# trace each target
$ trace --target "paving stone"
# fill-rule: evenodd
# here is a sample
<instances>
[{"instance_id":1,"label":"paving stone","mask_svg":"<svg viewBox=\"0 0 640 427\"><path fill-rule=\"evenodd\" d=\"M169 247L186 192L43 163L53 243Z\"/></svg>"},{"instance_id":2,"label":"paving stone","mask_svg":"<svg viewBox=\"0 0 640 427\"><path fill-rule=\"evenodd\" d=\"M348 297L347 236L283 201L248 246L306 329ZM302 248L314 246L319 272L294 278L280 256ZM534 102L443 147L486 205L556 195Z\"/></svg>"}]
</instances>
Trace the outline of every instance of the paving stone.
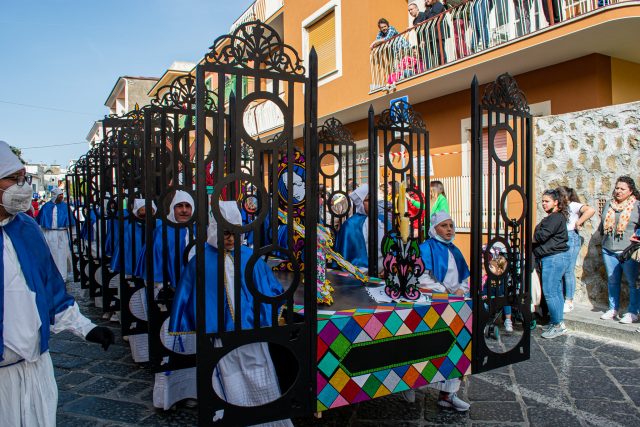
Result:
<instances>
[{"instance_id":1,"label":"paving stone","mask_svg":"<svg viewBox=\"0 0 640 427\"><path fill-rule=\"evenodd\" d=\"M98 397L83 397L64 406L65 412L94 417L101 420L123 422L137 424L148 412L148 408L140 404L120 401Z\"/></svg>"},{"instance_id":2,"label":"paving stone","mask_svg":"<svg viewBox=\"0 0 640 427\"><path fill-rule=\"evenodd\" d=\"M349 425L359 405L354 405L346 406L322 412L321 418L317 418L314 416L295 418L292 421L296 427L308 427L321 425L324 426L340 427ZM370 421L374 423L379 423L379 421Z\"/></svg>"},{"instance_id":3,"label":"paving stone","mask_svg":"<svg viewBox=\"0 0 640 427\"><path fill-rule=\"evenodd\" d=\"M180 409L182 410L170 411L159 411L137 423L140 426L155 426L159 427L180 426L196 426L198 419L196 410Z\"/></svg>"},{"instance_id":4,"label":"paving stone","mask_svg":"<svg viewBox=\"0 0 640 427\"><path fill-rule=\"evenodd\" d=\"M578 357L592 357L592 354L589 350L574 346L575 345L559 345L555 346L549 346L545 347L545 351L548 356L555 356Z\"/></svg>"},{"instance_id":5,"label":"paving stone","mask_svg":"<svg viewBox=\"0 0 640 427\"><path fill-rule=\"evenodd\" d=\"M155 379L155 374L149 369L136 367L136 372L129 376L129 378L133 379L147 381L152 383Z\"/></svg>"},{"instance_id":6,"label":"paving stone","mask_svg":"<svg viewBox=\"0 0 640 427\"><path fill-rule=\"evenodd\" d=\"M628 361L636 361L640 359L640 351L634 350L629 348L613 345L603 345L594 352L597 354L606 354L625 359Z\"/></svg>"},{"instance_id":7,"label":"paving stone","mask_svg":"<svg viewBox=\"0 0 640 427\"><path fill-rule=\"evenodd\" d=\"M72 372L67 375L57 380L58 388L61 390L69 390L95 377L89 373L79 372Z\"/></svg>"},{"instance_id":8,"label":"paving stone","mask_svg":"<svg viewBox=\"0 0 640 427\"><path fill-rule=\"evenodd\" d=\"M551 356L550 359L551 362L554 366L559 367L564 363L568 363L571 367L600 367L599 362L596 358L591 356L587 357L576 357L572 355L568 355L564 356Z\"/></svg>"},{"instance_id":9,"label":"paving stone","mask_svg":"<svg viewBox=\"0 0 640 427\"><path fill-rule=\"evenodd\" d=\"M486 423L480 422L482 423L473 423L472 422L471 427L521 427L525 424L519 423L521 424L501 423ZM527 426L530 424L526 424Z\"/></svg>"},{"instance_id":10,"label":"paving stone","mask_svg":"<svg viewBox=\"0 0 640 427\"><path fill-rule=\"evenodd\" d=\"M127 383L116 390L116 396L124 398L129 398L140 394L153 388L153 384L145 382L134 381L136 382Z\"/></svg>"},{"instance_id":11,"label":"paving stone","mask_svg":"<svg viewBox=\"0 0 640 427\"><path fill-rule=\"evenodd\" d=\"M575 404L576 408L587 413L590 413L600 418L614 421L624 426L640 425L640 418L639 418L633 414L637 414L637 408L632 403L618 403L609 401L605 399L586 400L576 399ZM591 421L597 425L599 421Z\"/></svg>"},{"instance_id":12,"label":"paving stone","mask_svg":"<svg viewBox=\"0 0 640 427\"><path fill-rule=\"evenodd\" d=\"M628 368L634 366L633 362L623 358L614 356L607 353L601 353L595 352L594 354L600 363L607 367L617 367Z\"/></svg>"},{"instance_id":13,"label":"paving stone","mask_svg":"<svg viewBox=\"0 0 640 427\"><path fill-rule=\"evenodd\" d=\"M65 427L100 427L104 425L96 420L92 420L80 418L65 414L61 415L58 415L56 421L58 426Z\"/></svg>"},{"instance_id":14,"label":"paving stone","mask_svg":"<svg viewBox=\"0 0 640 427\"><path fill-rule=\"evenodd\" d=\"M130 353L129 349L122 346L111 345L107 351L103 351L102 347L94 343L75 343L64 351L67 354L80 356L92 359L105 360L112 360L119 359Z\"/></svg>"},{"instance_id":15,"label":"paving stone","mask_svg":"<svg viewBox=\"0 0 640 427\"><path fill-rule=\"evenodd\" d=\"M468 424L469 416L469 412L459 412L451 409L443 408L437 405L437 398L429 399L425 402L424 419L428 425L456 425L460 426Z\"/></svg>"},{"instance_id":16,"label":"paving stone","mask_svg":"<svg viewBox=\"0 0 640 427\"><path fill-rule=\"evenodd\" d=\"M350 426L355 427L369 427L386 426L393 427L391 426L406 427L418 427L422 425L421 422L392 421L384 422L386 421L369 421L357 420ZM298 427L297 423L295 427ZM340 426L337 423L336 426ZM322 425L325 426L324 422Z\"/></svg>"},{"instance_id":17,"label":"paving stone","mask_svg":"<svg viewBox=\"0 0 640 427\"><path fill-rule=\"evenodd\" d=\"M137 367L133 365L126 364L109 361L104 361L97 364L89 368L89 372L96 374L125 377L133 373L139 371Z\"/></svg>"},{"instance_id":18,"label":"paving stone","mask_svg":"<svg viewBox=\"0 0 640 427\"><path fill-rule=\"evenodd\" d=\"M58 394L58 407L60 407L64 405L81 397L81 396L75 393L73 393L69 391L60 390Z\"/></svg>"},{"instance_id":19,"label":"paving stone","mask_svg":"<svg viewBox=\"0 0 640 427\"><path fill-rule=\"evenodd\" d=\"M550 406L554 402L572 406L572 402L564 389L558 385L546 384L524 384L519 386L519 390L526 407L541 407L545 408Z\"/></svg>"},{"instance_id":20,"label":"paving stone","mask_svg":"<svg viewBox=\"0 0 640 427\"><path fill-rule=\"evenodd\" d=\"M550 363L521 363L515 371L515 376L518 383L526 384L533 383L556 384L558 383L558 378L554 368Z\"/></svg>"},{"instance_id":21,"label":"paving stone","mask_svg":"<svg viewBox=\"0 0 640 427\"><path fill-rule=\"evenodd\" d=\"M57 379L66 375L70 372L71 372L70 370L62 368L59 368L54 366L54 374L56 378Z\"/></svg>"},{"instance_id":22,"label":"paving stone","mask_svg":"<svg viewBox=\"0 0 640 427\"><path fill-rule=\"evenodd\" d=\"M74 390L78 393L88 395L103 395L108 394L118 388L121 382L108 378L103 378L101 377L88 384Z\"/></svg>"},{"instance_id":23,"label":"paving stone","mask_svg":"<svg viewBox=\"0 0 640 427\"><path fill-rule=\"evenodd\" d=\"M640 384L636 386L624 386L623 388L625 391L636 405L636 406L640 407Z\"/></svg>"},{"instance_id":24,"label":"paving stone","mask_svg":"<svg viewBox=\"0 0 640 427\"><path fill-rule=\"evenodd\" d=\"M640 385L640 370L636 368L614 368L608 370L616 379L620 384L625 385Z\"/></svg>"},{"instance_id":25,"label":"paving stone","mask_svg":"<svg viewBox=\"0 0 640 427\"><path fill-rule=\"evenodd\" d=\"M471 407L470 412L470 416L471 420L502 421L507 422L524 421L524 417L519 403L513 402L474 402Z\"/></svg>"},{"instance_id":26,"label":"paving stone","mask_svg":"<svg viewBox=\"0 0 640 427\"><path fill-rule=\"evenodd\" d=\"M69 369L75 369L85 367L89 365L92 361L88 359L82 357L74 356L70 356L65 354L57 353L51 354L54 367Z\"/></svg>"},{"instance_id":27,"label":"paving stone","mask_svg":"<svg viewBox=\"0 0 640 427\"><path fill-rule=\"evenodd\" d=\"M357 410L358 417L362 419L371 420L404 420L409 421L414 420L418 420L422 418L422 401L416 398L416 403L410 403L400 396L396 394L382 399L374 399L360 404Z\"/></svg>"},{"instance_id":28,"label":"paving stone","mask_svg":"<svg viewBox=\"0 0 640 427\"><path fill-rule=\"evenodd\" d=\"M595 349L603 345L602 341L599 341L581 337L574 337L573 342L573 344L583 348L589 349L590 350Z\"/></svg>"},{"instance_id":29,"label":"paving stone","mask_svg":"<svg viewBox=\"0 0 640 427\"><path fill-rule=\"evenodd\" d=\"M505 389L504 387L495 385L480 378L470 377L467 388L467 396L472 402L483 401L516 401L516 397L514 393Z\"/></svg>"},{"instance_id":30,"label":"paving stone","mask_svg":"<svg viewBox=\"0 0 640 427\"><path fill-rule=\"evenodd\" d=\"M622 400L623 396L619 390L606 374L603 369L597 368L578 368L571 368L569 372L569 382L568 386L571 396L577 399L592 399L601 398L609 400Z\"/></svg>"},{"instance_id":31,"label":"paving stone","mask_svg":"<svg viewBox=\"0 0 640 427\"><path fill-rule=\"evenodd\" d=\"M532 426L549 427L558 427L556 426L568 427L581 426L580 421L572 414L570 412L548 407L543 408L538 407L534 408L527 409L527 414L529 422Z\"/></svg>"}]
</instances>

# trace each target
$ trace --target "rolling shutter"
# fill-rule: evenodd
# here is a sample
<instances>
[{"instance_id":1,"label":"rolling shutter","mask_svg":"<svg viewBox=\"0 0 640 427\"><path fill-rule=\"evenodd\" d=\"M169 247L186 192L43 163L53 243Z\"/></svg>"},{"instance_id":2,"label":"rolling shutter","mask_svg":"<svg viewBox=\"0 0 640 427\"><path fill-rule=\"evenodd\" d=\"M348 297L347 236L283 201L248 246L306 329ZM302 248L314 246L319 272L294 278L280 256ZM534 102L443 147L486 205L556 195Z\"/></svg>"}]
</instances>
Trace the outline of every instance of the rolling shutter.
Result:
<instances>
[{"instance_id":1,"label":"rolling shutter","mask_svg":"<svg viewBox=\"0 0 640 427\"><path fill-rule=\"evenodd\" d=\"M335 27L335 14L333 10L311 25L307 29L309 41L309 49L315 47L318 58L318 76L321 77L331 72L336 70L336 50Z\"/></svg>"}]
</instances>

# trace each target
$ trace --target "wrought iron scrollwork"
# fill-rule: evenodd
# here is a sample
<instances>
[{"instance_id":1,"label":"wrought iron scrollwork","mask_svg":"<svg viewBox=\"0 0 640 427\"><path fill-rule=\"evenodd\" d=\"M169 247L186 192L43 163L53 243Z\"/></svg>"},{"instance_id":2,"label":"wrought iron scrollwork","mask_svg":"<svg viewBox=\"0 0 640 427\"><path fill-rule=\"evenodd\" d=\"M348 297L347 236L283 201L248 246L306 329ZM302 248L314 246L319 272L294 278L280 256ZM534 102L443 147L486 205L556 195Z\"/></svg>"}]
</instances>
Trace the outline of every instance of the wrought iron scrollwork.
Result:
<instances>
[{"instance_id":1,"label":"wrought iron scrollwork","mask_svg":"<svg viewBox=\"0 0 640 427\"><path fill-rule=\"evenodd\" d=\"M252 21L241 25L232 34L219 37L210 48L210 52L205 55L205 61L218 65L228 65L241 68L254 69L262 69L282 73L288 73L300 75L305 75L305 70L302 61L295 49L283 42L279 34L271 27L259 21Z\"/></svg>"},{"instance_id":2,"label":"wrought iron scrollwork","mask_svg":"<svg viewBox=\"0 0 640 427\"><path fill-rule=\"evenodd\" d=\"M338 143L344 144L345 143L354 143L354 138L350 131L343 125L341 121L333 117L328 119L320 128L318 132L318 138L323 143L335 144Z\"/></svg>"},{"instance_id":3,"label":"wrought iron scrollwork","mask_svg":"<svg viewBox=\"0 0 640 427\"><path fill-rule=\"evenodd\" d=\"M403 128L412 131L425 131L426 127L425 123L420 114L416 113L411 104L408 103L402 100L400 100L393 103L389 109L385 110L381 113L376 126L380 129L398 129Z\"/></svg>"},{"instance_id":4,"label":"wrought iron scrollwork","mask_svg":"<svg viewBox=\"0 0 640 427\"><path fill-rule=\"evenodd\" d=\"M177 78L171 84L163 86L159 88L154 99L151 100L151 104L155 106L178 109L191 110L195 110L196 102L196 91L195 78L189 74ZM207 89L205 95L205 109L211 111L216 110L216 104L215 100L216 94L214 91Z\"/></svg>"},{"instance_id":5,"label":"wrought iron scrollwork","mask_svg":"<svg viewBox=\"0 0 640 427\"><path fill-rule=\"evenodd\" d=\"M487 85L485 88L482 100L483 107L488 108L494 108L514 110L520 112L524 112L528 113L530 109L524 94L520 89L515 79L509 73L504 73L498 77L495 81Z\"/></svg>"}]
</instances>

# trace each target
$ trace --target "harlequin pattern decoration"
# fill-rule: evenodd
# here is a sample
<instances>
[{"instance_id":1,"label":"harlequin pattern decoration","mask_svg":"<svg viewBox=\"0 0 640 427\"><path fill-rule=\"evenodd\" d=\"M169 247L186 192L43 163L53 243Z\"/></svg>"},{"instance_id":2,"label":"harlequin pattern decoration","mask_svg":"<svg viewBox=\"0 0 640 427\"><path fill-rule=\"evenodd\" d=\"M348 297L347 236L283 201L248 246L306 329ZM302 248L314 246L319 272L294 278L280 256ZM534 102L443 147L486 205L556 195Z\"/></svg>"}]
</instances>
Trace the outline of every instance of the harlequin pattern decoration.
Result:
<instances>
[{"instance_id":1,"label":"harlequin pattern decoration","mask_svg":"<svg viewBox=\"0 0 640 427\"><path fill-rule=\"evenodd\" d=\"M388 272L385 282L386 283L385 292L389 297L395 300L402 298L411 301L419 299L421 294L418 288L418 279L424 271L424 263L420 255L418 243L416 239L410 239L405 243L397 233L390 233L384 237L382 244L382 249L384 270Z\"/></svg>"},{"instance_id":2,"label":"harlequin pattern decoration","mask_svg":"<svg viewBox=\"0 0 640 427\"><path fill-rule=\"evenodd\" d=\"M431 304L402 303L340 311L318 311L317 336L317 411L323 411L332 408L348 405L446 380L471 374L472 309L470 300L446 294L433 294ZM429 344L415 351L415 343L422 339L428 340ZM383 351L384 347L398 349L404 347L410 351ZM428 349L432 344L441 348Z\"/></svg>"}]
</instances>

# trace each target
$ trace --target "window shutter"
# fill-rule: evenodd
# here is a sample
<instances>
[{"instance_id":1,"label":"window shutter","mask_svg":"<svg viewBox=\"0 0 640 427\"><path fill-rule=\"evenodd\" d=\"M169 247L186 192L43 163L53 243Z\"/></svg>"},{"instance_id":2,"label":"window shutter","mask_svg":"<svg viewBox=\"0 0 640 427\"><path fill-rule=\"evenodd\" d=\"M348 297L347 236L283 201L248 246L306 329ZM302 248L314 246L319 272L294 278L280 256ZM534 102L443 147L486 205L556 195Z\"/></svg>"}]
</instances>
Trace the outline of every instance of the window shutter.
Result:
<instances>
[{"instance_id":1,"label":"window shutter","mask_svg":"<svg viewBox=\"0 0 640 427\"><path fill-rule=\"evenodd\" d=\"M498 130L495 135L494 141L494 145L495 151L499 158L503 160L507 158L507 132L504 130ZM483 131L483 141L482 139L483 147L483 174L486 175L488 174L488 162L491 156L489 151L488 144L488 132L485 128ZM495 173L496 165L494 161L492 168L493 173Z\"/></svg>"},{"instance_id":2,"label":"window shutter","mask_svg":"<svg viewBox=\"0 0 640 427\"><path fill-rule=\"evenodd\" d=\"M336 51L335 28L335 12L331 11L307 28L309 41L309 49L315 47L318 58L318 76L320 77L336 70Z\"/></svg>"}]
</instances>

